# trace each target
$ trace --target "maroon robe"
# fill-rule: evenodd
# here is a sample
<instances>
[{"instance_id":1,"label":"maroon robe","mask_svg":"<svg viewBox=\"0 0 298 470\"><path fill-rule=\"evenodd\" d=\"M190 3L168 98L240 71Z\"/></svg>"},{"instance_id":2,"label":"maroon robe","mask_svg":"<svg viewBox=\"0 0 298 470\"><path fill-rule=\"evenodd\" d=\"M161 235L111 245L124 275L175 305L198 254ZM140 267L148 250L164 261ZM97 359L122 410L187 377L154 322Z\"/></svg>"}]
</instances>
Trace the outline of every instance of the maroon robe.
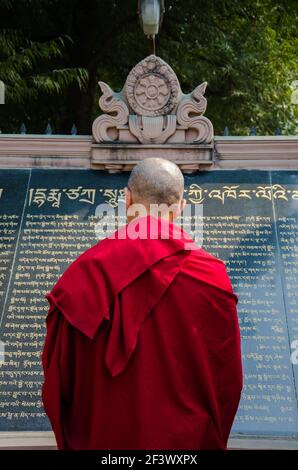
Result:
<instances>
[{"instance_id":1,"label":"maroon robe","mask_svg":"<svg viewBox=\"0 0 298 470\"><path fill-rule=\"evenodd\" d=\"M52 425L59 449L225 449L240 397L242 385L242 372L239 329L236 309L237 297L233 291L223 262L200 249L196 249L189 236L172 223L168 239L164 235L167 222L158 220L158 236L154 239L123 239L127 226L121 229L115 238L106 238L80 255L66 270L47 297L50 306L47 318L47 333L43 354L44 382L42 392L44 407ZM136 228L140 221L152 222L152 216L130 222Z\"/></svg>"}]
</instances>

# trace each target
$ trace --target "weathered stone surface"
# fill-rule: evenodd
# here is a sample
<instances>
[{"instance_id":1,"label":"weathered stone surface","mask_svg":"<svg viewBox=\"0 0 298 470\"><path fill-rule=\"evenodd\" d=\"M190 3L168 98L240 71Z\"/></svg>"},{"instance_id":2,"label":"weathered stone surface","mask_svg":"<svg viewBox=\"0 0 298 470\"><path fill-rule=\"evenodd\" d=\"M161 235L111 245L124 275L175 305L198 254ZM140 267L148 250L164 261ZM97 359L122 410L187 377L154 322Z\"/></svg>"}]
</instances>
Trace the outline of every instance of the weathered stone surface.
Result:
<instances>
[{"instance_id":1,"label":"weathered stone surface","mask_svg":"<svg viewBox=\"0 0 298 470\"><path fill-rule=\"evenodd\" d=\"M93 124L93 137L97 143L133 143L137 142L142 144L189 143L208 144L212 142L213 134L213 127L211 122L203 115L207 106L207 101L204 95L208 82L201 83L192 93L186 95L182 93L179 82L175 73L169 65L160 58L154 55L150 55L137 64L128 75L124 88L120 93L115 93L106 83L98 82L103 93L99 101L100 109L106 113L98 117Z\"/></svg>"}]
</instances>

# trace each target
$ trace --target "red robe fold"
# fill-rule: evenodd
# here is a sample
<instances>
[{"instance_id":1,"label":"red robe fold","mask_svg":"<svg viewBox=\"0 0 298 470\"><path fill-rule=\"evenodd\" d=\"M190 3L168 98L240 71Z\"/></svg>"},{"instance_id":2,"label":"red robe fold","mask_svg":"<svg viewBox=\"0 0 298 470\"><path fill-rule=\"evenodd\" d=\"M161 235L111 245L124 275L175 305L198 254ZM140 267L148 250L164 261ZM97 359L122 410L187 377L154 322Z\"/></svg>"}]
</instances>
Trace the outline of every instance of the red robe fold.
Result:
<instances>
[{"instance_id":1,"label":"red robe fold","mask_svg":"<svg viewBox=\"0 0 298 470\"><path fill-rule=\"evenodd\" d=\"M120 230L114 238L108 238L98 243L81 255L70 265L47 296L50 306L47 318L47 332L43 355L44 382L42 392L44 407L52 425L59 449L225 449L240 397L242 386L242 372L239 329L236 308L237 298L232 289L224 263L201 249L196 249L190 238L174 224L170 224L169 234L165 235L168 224L161 220L157 221L158 235L155 239L131 239L123 237L128 227L139 223L139 219ZM149 226L153 217L143 219Z\"/></svg>"}]
</instances>

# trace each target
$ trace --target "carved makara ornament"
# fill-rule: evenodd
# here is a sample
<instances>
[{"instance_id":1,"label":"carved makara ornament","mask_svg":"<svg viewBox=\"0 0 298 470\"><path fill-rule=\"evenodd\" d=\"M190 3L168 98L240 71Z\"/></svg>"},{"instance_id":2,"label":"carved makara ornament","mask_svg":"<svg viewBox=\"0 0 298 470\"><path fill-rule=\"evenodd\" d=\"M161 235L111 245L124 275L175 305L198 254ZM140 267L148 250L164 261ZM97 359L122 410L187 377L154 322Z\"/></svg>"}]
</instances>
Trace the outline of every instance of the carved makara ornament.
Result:
<instances>
[{"instance_id":1,"label":"carved makara ornament","mask_svg":"<svg viewBox=\"0 0 298 470\"><path fill-rule=\"evenodd\" d=\"M93 135L96 142L117 143L133 143L152 144L175 143L210 143L213 137L213 127L211 122L203 115L207 106L207 101L204 96L207 83L205 82L200 85L191 93L186 95L181 92L179 82L174 72L169 65L157 56L150 55L135 66L128 75L125 85L120 93L115 93L105 82L98 82L103 94L99 100L99 106L106 114L99 116L93 123Z\"/></svg>"}]
</instances>

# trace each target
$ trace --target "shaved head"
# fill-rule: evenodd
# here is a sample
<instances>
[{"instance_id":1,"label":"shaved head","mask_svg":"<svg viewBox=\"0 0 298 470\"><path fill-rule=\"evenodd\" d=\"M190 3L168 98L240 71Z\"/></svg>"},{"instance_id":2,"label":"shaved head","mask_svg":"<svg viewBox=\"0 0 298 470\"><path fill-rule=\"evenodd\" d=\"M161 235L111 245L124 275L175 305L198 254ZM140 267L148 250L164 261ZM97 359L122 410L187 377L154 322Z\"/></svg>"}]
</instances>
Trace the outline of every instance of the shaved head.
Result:
<instances>
[{"instance_id":1,"label":"shaved head","mask_svg":"<svg viewBox=\"0 0 298 470\"><path fill-rule=\"evenodd\" d=\"M156 204L165 204L169 206L177 203L183 198L184 186L184 180L182 172L176 164L165 159L159 158L149 158L142 161L135 166L132 171L128 183L128 187L131 192L133 202L137 203L141 203L145 205Z\"/></svg>"}]
</instances>

